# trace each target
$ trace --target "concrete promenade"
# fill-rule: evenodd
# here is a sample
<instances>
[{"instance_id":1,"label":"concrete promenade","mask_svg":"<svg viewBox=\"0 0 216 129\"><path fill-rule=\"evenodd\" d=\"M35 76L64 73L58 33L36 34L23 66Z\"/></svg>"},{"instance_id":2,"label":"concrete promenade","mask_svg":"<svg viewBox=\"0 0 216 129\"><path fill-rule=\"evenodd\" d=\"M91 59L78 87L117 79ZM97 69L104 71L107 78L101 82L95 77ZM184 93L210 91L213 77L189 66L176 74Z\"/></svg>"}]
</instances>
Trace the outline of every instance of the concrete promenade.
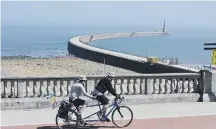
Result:
<instances>
[{"instance_id":1,"label":"concrete promenade","mask_svg":"<svg viewBox=\"0 0 216 129\"><path fill-rule=\"evenodd\" d=\"M216 103L212 103L203 102L205 103L189 102L179 103L172 103L154 104L132 105L128 105L132 110L134 114L134 119L131 125L126 129L195 129L193 128L200 129L216 129ZM50 108L42 109L20 110L2 110L1 123L2 129L57 129L55 122L55 116L57 112L57 108L53 110L50 106ZM107 123L94 123L94 127L85 127L88 128L101 128L99 129L108 128L114 128L112 122ZM96 111L97 111L97 107L91 107L87 109L89 110L84 110L83 114L83 118L84 117Z\"/></svg>"}]
</instances>

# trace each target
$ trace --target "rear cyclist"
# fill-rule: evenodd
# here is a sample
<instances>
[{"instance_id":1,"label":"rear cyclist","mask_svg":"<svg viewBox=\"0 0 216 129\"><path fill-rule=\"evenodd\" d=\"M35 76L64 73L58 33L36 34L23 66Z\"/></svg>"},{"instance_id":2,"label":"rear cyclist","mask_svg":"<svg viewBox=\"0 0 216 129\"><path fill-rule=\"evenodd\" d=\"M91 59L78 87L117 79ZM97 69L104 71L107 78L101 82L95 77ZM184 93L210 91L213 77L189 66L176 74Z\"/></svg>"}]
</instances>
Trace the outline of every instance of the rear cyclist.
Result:
<instances>
[{"instance_id":1,"label":"rear cyclist","mask_svg":"<svg viewBox=\"0 0 216 129\"><path fill-rule=\"evenodd\" d=\"M80 121L84 123L82 124L87 124L82 120L81 113L83 109L84 109L86 105L85 104L85 100L81 99L82 95L86 96L92 99L96 99L95 98L87 93L84 88L85 81L87 81L87 78L83 75L81 75L76 83L71 86L70 94L69 98L69 102L71 102L76 108L77 106L78 111L79 118L83 121ZM80 110L78 107L81 106L83 107Z\"/></svg>"},{"instance_id":2,"label":"rear cyclist","mask_svg":"<svg viewBox=\"0 0 216 129\"><path fill-rule=\"evenodd\" d=\"M94 97L95 95L96 97L96 99L103 105L102 112L102 119L104 119L108 122L110 122L110 119L109 118L105 118L107 107L108 109L109 104L109 100L104 94L107 90L114 96L117 98L119 98L119 95L116 94L116 92L112 86L111 82L115 76L115 73L113 72L109 72L107 75L107 77L101 79L97 85L94 89L92 93Z\"/></svg>"}]
</instances>

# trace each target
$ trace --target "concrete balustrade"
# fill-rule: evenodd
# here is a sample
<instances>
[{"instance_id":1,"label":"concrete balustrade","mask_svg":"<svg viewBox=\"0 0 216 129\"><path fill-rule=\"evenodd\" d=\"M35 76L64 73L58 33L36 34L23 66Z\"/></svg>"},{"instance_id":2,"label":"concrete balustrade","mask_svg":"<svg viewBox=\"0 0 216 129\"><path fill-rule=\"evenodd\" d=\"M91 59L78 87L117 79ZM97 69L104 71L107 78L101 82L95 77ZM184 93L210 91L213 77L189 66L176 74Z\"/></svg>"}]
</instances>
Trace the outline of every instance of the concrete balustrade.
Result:
<instances>
[{"instance_id":1,"label":"concrete balustrade","mask_svg":"<svg viewBox=\"0 0 216 129\"><path fill-rule=\"evenodd\" d=\"M116 89L117 93L122 95L126 97L124 104L139 104L156 103L179 102L203 102L201 101L216 102L216 73L211 71L202 70L198 73L173 73L151 74L139 74L117 75L112 82L114 88ZM1 110L15 109L36 108L46 108L51 106L50 100L45 97L50 94L54 94L57 98L58 102L69 99L68 98L71 84L77 81L77 76L71 77L28 77L30 78L14 77L9 78L4 76L1 80ZM94 76L87 76L88 80L85 85L85 89L89 94L98 82L105 75L96 75ZM114 96L107 93L106 93L110 99ZM87 102L94 103L95 101L87 99Z\"/></svg>"},{"instance_id":2,"label":"concrete balustrade","mask_svg":"<svg viewBox=\"0 0 216 129\"><path fill-rule=\"evenodd\" d=\"M149 74L127 75L118 75L112 82L114 87L119 94L127 95L144 94L161 94L184 93L197 93L200 86L200 78L201 78L200 74L194 73L172 73L170 74ZM52 77L42 78L38 77L30 78L2 78L1 82L3 87L1 90L1 98L12 98L35 97L45 97L46 95L53 94L59 97L63 97L68 96L71 84L77 81L77 77ZM92 93L91 92L93 88L103 76L87 76L88 80L85 88L88 93Z\"/></svg>"}]
</instances>

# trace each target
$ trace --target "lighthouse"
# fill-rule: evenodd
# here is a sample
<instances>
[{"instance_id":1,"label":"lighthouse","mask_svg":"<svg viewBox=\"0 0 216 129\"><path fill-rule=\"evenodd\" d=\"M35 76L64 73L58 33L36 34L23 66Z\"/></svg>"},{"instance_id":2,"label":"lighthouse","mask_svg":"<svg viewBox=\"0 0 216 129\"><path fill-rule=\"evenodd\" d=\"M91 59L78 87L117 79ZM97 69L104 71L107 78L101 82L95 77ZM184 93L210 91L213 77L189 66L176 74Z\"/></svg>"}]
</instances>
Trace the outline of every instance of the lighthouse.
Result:
<instances>
[{"instance_id":1,"label":"lighthouse","mask_svg":"<svg viewBox=\"0 0 216 129\"><path fill-rule=\"evenodd\" d=\"M164 19L164 23L162 32L167 32L166 25L166 19Z\"/></svg>"}]
</instances>

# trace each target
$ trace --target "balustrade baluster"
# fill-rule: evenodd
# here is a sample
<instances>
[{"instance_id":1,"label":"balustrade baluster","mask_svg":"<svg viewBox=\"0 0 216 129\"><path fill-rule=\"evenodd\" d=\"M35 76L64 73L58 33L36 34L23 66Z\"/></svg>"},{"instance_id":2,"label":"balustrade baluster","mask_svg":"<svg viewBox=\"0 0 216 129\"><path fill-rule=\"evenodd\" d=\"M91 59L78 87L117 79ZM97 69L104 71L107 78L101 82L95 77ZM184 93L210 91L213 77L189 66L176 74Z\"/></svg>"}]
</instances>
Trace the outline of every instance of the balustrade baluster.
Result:
<instances>
[{"instance_id":1,"label":"balustrade baluster","mask_svg":"<svg viewBox=\"0 0 216 129\"><path fill-rule=\"evenodd\" d=\"M164 86L165 89L164 94L167 94L168 88L168 78L165 78L165 86L164 84L165 88Z\"/></svg>"},{"instance_id":2,"label":"balustrade baluster","mask_svg":"<svg viewBox=\"0 0 216 129\"><path fill-rule=\"evenodd\" d=\"M159 90L158 94L160 94L162 91L162 78L159 78Z\"/></svg>"},{"instance_id":3,"label":"balustrade baluster","mask_svg":"<svg viewBox=\"0 0 216 129\"><path fill-rule=\"evenodd\" d=\"M56 79L52 81L54 81L54 87L53 88L54 92L54 96L57 96L57 90L56 92L57 88L57 80Z\"/></svg>"},{"instance_id":4,"label":"balustrade baluster","mask_svg":"<svg viewBox=\"0 0 216 129\"><path fill-rule=\"evenodd\" d=\"M144 93L143 90L144 79L142 78L140 78L140 90L139 94L142 95Z\"/></svg>"},{"instance_id":5,"label":"balustrade baluster","mask_svg":"<svg viewBox=\"0 0 216 129\"><path fill-rule=\"evenodd\" d=\"M97 84L97 80L95 78L94 80L94 86L98 85Z\"/></svg>"},{"instance_id":6,"label":"balustrade baluster","mask_svg":"<svg viewBox=\"0 0 216 129\"><path fill-rule=\"evenodd\" d=\"M62 79L58 80L60 81L59 91L59 93L60 91L59 96L63 96L64 93L62 92L64 92L63 87L63 80Z\"/></svg>"},{"instance_id":7,"label":"balustrade baluster","mask_svg":"<svg viewBox=\"0 0 216 129\"><path fill-rule=\"evenodd\" d=\"M30 90L29 92L30 88L29 81L28 79L26 82L26 87L25 88L26 92L26 96L24 97L30 97Z\"/></svg>"},{"instance_id":8,"label":"balustrade baluster","mask_svg":"<svg viewBox=\"0 0 216 129\"><path fill-rule=\"evenodd\" d=\"M129 87L130 83L130 79L128 77L127 82L127 91L126 95L129 95L130 93L130 85Z\"/></svg>"},{"instance_id":9,"label":"balustrade baluster","mask_svg":"<svg viewBox=\"0 0 216 129\"><path fill-rule=\"evenodd\" d=\"M48 96L50 94L50 90L49 89L51 88L50 84L50 80L48 78L47 83L47 90L46 91Z\"/></svg>"},{"instance_id":10,"label":"balustrade baluster","mask_svg":"<svg viewBox=\"0 0 216 129\"><path fill-rule=\"evenodd\" d=\"M188 89L187 93L191 93L191 84L190 86L191 79L189 77L188 82Z\"/></svg>"},{"instance_id":11,"label":"balustrade baluster","mask_svg":"<svg viewBox=\"0 0 216 129\"><path fill-rule=\"evenodd\" d=\"M136 79L137 78L133 79L133 93L131 94L135 95L136 93Z\"/></svg>"},{"instance_id":12,"label":"balustrade baluster","mask_svg":"<svg viewBox=\"0 0 216 129\"><path fill-rule=\"evenodd\" d=\"M171 84L170 82L170 93L174 93L173 83L174 81L172 77L170 80Z\"/></svg>"},{"instance_id":13,"label":"balustrade baluster","mask_svg":"<svg viewBox=\"0 0 216 129\"><path fill-rule=\"evenodd\" d=\"M23 97L29 97L26 95L28 95L27 91L28 93L27 88L27 81L29 80L23 80L23 84L22 82L23 86L23 90L24 88L23 93L24 93Z\"/></svg>"},{"instance_id":14,"label":"balustrade baluster","mask_svg":"<svg viewBox=\"0 0 216 129\"><path fill-rule=\"evenodd\" d=\"M118 79L116 79L118 78L114 79L114 85L113 83L114 89L116 92L117 90L117 83Z\"/></svg>"},{"instance_id":15,"label":"balustrade baluster","mask_svg":"<svg viewBox=\"0 0 216 129\"><path fill-rule=\"evenodd\" d=\"M52 80L51 91L54 96L55 94L55 79Z\"/></svg>"},{"instance_id":16,"label":"balustrade baluster","mask_svg":"<svg viewBox=\"0 0 216 129\"><path fill-rule=\"evenodd\" d=\"M148 79L146 77L145 80L145 94L146 94L150 93L147 91L149 91L148 86L148 81L147 83Z\"/></svg>"},{"instance_id":17,"label":"balustrade baluster","mask_svg":"<svg viewBox=\"0 0 216 129\"><path fill-rule=\"evenodd\" d=\"M42 89L43 93L43 96L47 96L48 94L47 90L48 86L47 88L48 82L48 80L43 80L43 91Z\"/></svg>"},{"instance_id":18,"label":"balustrade baluster","mask_svg":"<svg viewBox=\"0 0 216 129\"><path fill-rule=\"evenodd\" d=\"M61 96L61 92L60 94L61 90L60 92L61 86L60 88L61 84L60 85L61 81L62 80L58 79L56 81L56 87L55 85L56 90L55 88L56 94L55 95L59 97Z\"/></svg>"},{"instance_id":19,"label":"balustrade baluster","mask_svg":"<svg viewBox=\"0 0 216 129\"><path fill-rule=\"evenodd\" d=\"M26 91L25 92L24 84L24 80L20 79L22 80L18 80L18 97L20 98L22 98L26 95L24 95Z\"/></svg>"},{"instance_id":20,"label":"balustrade baluster","mask_svg":"<svg viewBox=\"0 0 216 129\"><path fill-rule=\"evenodd\" d=\"M123 90L124 92L123 87L124 79L122 77L120 80L120 92L121 90L120 94L122 95L124 93Z\"/></svg>"},{"instance_id":21,"label":"balustrade baluster","mask_svg":"<svg viewBox=\"0 0 216 129\"><path fill-rule=\"evenodd\" d=\"M63 83L63 90L64 94L62 95L67 96L68 95L68 91L67 80L64 80Z\"/></svg>"},{"instance_id":22,"label":"balustrade baluster","mask_svg":"<svg viewBox=\"0 0 216 129\"><path fill-rule=\"evenodd\" d=\"M10 98L14 98L15 94L14 87L14 82L16 81L12 80L10 82L11 92L10 90L11 93L9 97Z\"/></svg>"},{"instance_id":23,"label":"balustrade baluster","mask_svg":"<svg viewBox=\"0 0 216 129\"><path fill-rule=\"evenodd\" d=\"M194 81L193 86L193 92L199 92L198 81L197 83L197 78L194 78L193 81Z\"/></svg>"},{"instance_id":24,"label":"balustrade baluster","mask_svg":"<svg viewBox=\"0 0 216 129\"><path fill-rule=\"evenodd\" d=\"M17 80L14 82L14 94L16 95L13 97L18 98L18 81ZM15 82L17 82L15 83ZM16 84L16 85L15 85Z\"/></svg>"},{"instance_id":25,"label":"balustrade baluster","mask_svg":"<svg viewBox=\"0 0 216 129\"><path fill-rule=\"evenodd\" d=\"M68 79L66 79L66 92L67 90L66 94L67 92L66 96L68 96L70 93L70 82L72 82Z\"/></svg>"},{"instance_id":26,"label":"balustrade baluster","mask_svg":"<svg viewBox=\"0 0 216 129\"><path fill-rule=\"evenodd\" d=\"M33 97L36 97L37 96L37 92L36 88L37 84L37 80L33 80Z\"/></svg>"},{"instance_id":27,"label":"balustrade baluster","mask_svg":"<svg viewBox=\"0 0 216 129\"><path fill-rule=\"evenodd\" d=\"M151 94L155 94L156 92L155 83L156 85L156 80L157 79L153 78L153 84L152 82L153 89L153 93Z\"/></svg>"},{"instance_id":28,"label":"balustrade baluster","mask_svg":"<svg viewBox=\"0 0 216 129\"><path fill-rule=\"evenodd\" d=\"M182 89L181 93L184 93L185 91L185 85L186 79L184 78L182 78Z\"/></svg>"},{"instance_id":29,"label":"balustrade baluster","mask_svg":"<svg viewBox=\"0 0 216 129\"><path fill-rule=\"evenodd\" d=\"M176 80L176 83L177 81L174 92L177 93L179 92L179 86L180 88L179 84L180 82L178 81L180 81L178 77Z\"/></svg>"},{"instance_id":30,"label":"balustrade baluster","mask_svg":"<svg viewBox=\"0 0 216 129\"><path fill-rule=\"evenodd\" d=\"M88 93L88 89L87 85L88 79L84 84L84 88L87 93Z\"/></svg>"},{"instance_id":31,"label":"balustrade baluster","mask_svg":"<svg viewBox=\"0 0 216 129\"><path fill-rule=\"evenodd\" d=\"M39 83L39 87L40 85L39 90L39 96L37 97L42 97L43 93L42 89L43 85L43 80L40 80Z\"/></svg>"},{"instance_id":32,"label":"balustrade baluster","mask_svg":"<svg viewBox=\"0 0 216 129\"><path fill-rule=\"evenodd\" d=\"M12 96L12 86L11 81L8 80L6 84L7 84L6 87L6 96L7 98L11 98Z\"/></svg>"},{"instance_id":33,"label":"balustrade baluster","mask_svg":"<svg viewBox=\"0 0 216 129\"><path fill-rule=\"evenodd\" d=\"M74 80L70 80L68 84L68 94L70 94L71 86L76 82Z\"/></svg>"},{"instance_id":34,"label":"balustrade baluster","mask_svg":"<svg viewBox=\"0 0 216 129\"><path fill-rule=\"evenodd\" d=\"M3 88L4 93L3 97L4 95L4 98L8 98L7 91L6 93L7 87L7 81L3 81L4 83L4 88L3 86L4 90Z\"/></svg>"},{"instance_id":35,"label":"balustrade baluster","mask_svg":"<svg viewBox=\"0 0 216 129\"><path fill-rule=\"evenodd\" d=\"M34 97L34 83L33 85L34 81L35 80L30 80L29 83L29 88L28 92L29 90L29 95L30 97Z\"/></svg>"},{"instance_id":36,"label":"balustrade baluster","mask_svg":"<svg viewBox=\"0 0 216 129\"><path fill-rule=\"evenodd\" d=\"M1 98L4 98L5 97L5 93L4 88L5 90L4 81L1 81L1 89L0 87L1 91Z\"/></svg>"}]
</instances>

